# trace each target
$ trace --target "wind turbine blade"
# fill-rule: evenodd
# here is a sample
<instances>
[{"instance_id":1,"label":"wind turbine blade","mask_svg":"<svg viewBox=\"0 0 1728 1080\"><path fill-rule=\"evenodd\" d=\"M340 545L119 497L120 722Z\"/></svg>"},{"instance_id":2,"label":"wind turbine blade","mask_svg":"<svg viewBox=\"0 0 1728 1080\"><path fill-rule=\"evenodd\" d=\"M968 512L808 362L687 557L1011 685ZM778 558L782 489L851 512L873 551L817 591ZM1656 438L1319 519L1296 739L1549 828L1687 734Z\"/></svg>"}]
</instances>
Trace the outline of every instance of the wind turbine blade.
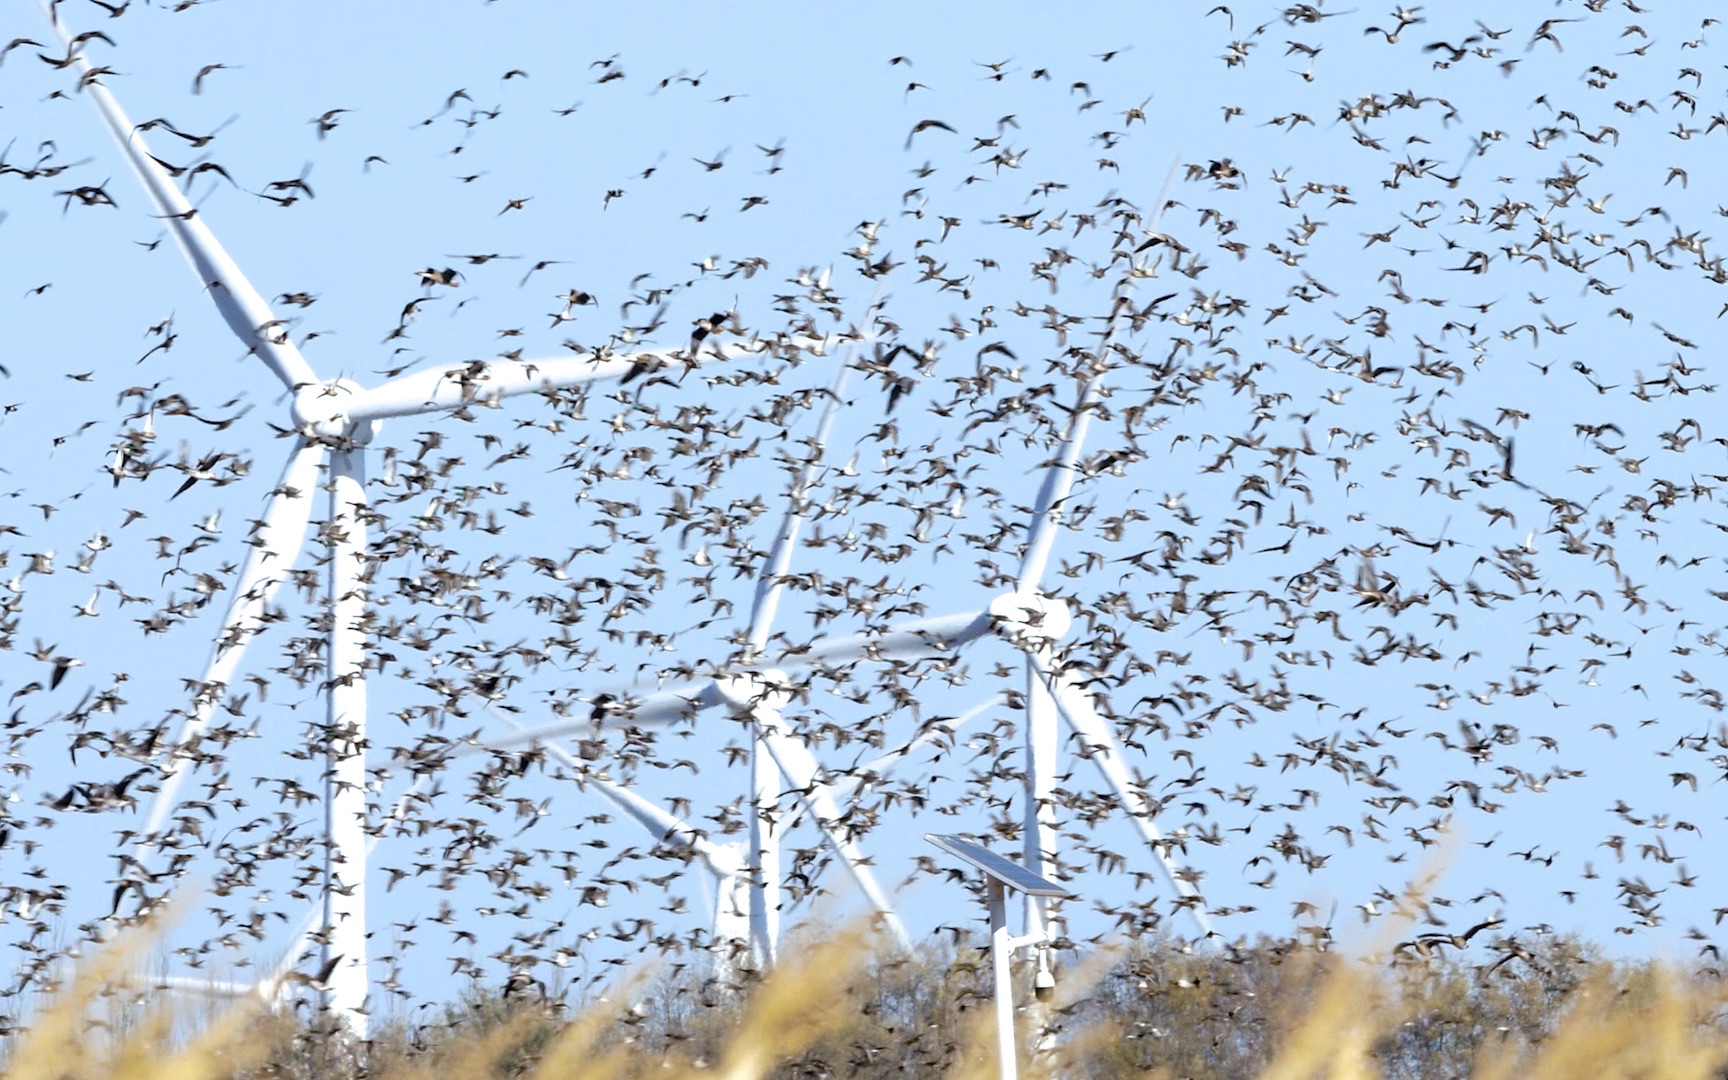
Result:
<instances>
[{"instance_id":1,"label":"wind turbine blade","mask_svg":"<svg viewBox=\"0 0 1728 1080\"><path fill-rule=\"evenodd\" d=\"M365 638L368 575L364 446L331 454L329 506L329 629L327 686L326 857L324 888L323 965L333 968L325 980L324 1007L359 1038L365 1039L369 1020L365 1006L369 986L366 912L367 812Z\"/></svg>"},{"instance_id":2,"label":"wind turbine blade","mask_svg":"<svg viewBox=\"0 0 1728 1080\"><path fill-rule=\"evenodd\" d=\"M1057 527L1061 521L1063 506L1072 491L1078 457L1090 424L1091 416L1097 406L1099 376L1093 375L1083 385L1056 459L1045 472L1028 528L1027 541L1018 575L1018 588L1023 591L1037 588L1048 562Z\"/></svg>"},{"instance_id":3,"label":"wind turbine blade","mask_svg":"<svg viewBox=\"0 0 1728 1080\"><path fill-rule=\"evenodd\" d=\"M794 673L828 665L887 660L913 661L948 656L959 647L989 634L997 621L988 611L981 611L910 621L876 631L832 639L820 639L810 646L785 652L779 658L778 670ZM508 748L540 743L599 730L658 727L678 722L726 701L711 679L645 695L624 711L600 719L573 718L531 727L489 740L486 746L461 745L452 750L452 756L466 756L493 748Z\"/></svg>"},{"instance_id":4,"label":"wind turbine blade","mask_svg":"<svg viewBox=\"0 0 1728 1080\"><path fill-rule=\"evenodd\" d=\"M573 735L626 728L654 728L677 722L721 703L722 699L711 680L645 696L631 710L600 720L572 718L534 727L526 727L516 733L493 737L483 746L462 744L451 751L453 757L467 756L494 748L501 749L544 743Z\"/></svg>"},{"instance_id":5,"label":"wind turbine blade","mask_svg":"<svg viewBox=\"0 0 1728 1080\"><path fill-rule=\"evenodd\" d=\"M747 640L751 655L759 655L766 645L784 586L784 577L790 565L793 550L809 510L808 493L816 471L824 457L828 439L844 398L844 392L865 340L862 335L852 341L845 363L837 371L814 436L809 444L807 456L790 492L786 513L757 583L748 627ZM872 321L880 287L867 308L866 325Z\"/></svg>"},{"instance_id":6,"label":"wind turbine blade","mask_svg":"<svg viewBox=\"0 0 1728 1080\"><path fill-rule=\"evenodd\" d=\"M718 879L736 875L742 868L741 854L735 846L715 844L699 830L628 788L591 775L582 779L583 785L591 785L620 810L647 830L658 842L677 847L686 847L700 858L705 868ZM548 746L552 756L575 768L575 762L561 747Z\"/></svg>"},{"instance_id":7,"label":"wind turbine blade","mask_svg":"<svg viewBox=\"0 0 1728 1080\"><path fill-rule=\"evenodd\" d=\"M759 706L753 712L758 727L759 737L800 802L804 805L862 892L884 921L902 948L911 951L911 942L906 930L853 839L848 835L831 786L824 778L813 754L800 740L790 734L777 711Z\"/></svg>"},{"instance_id":8,"label":"wind turbine blade","mask_svg":"<svg viewBox=\"0 0 1728 1080\"><path fill-rule=\"evenodd\" d=\"M150 989L212 999L234 999L248 996L256 992L257 988L254 984L239 983L225 980L206 979L178 976L164 976L150 980Z\"/></svg>"},{"instance_id":9,"label":"wind turbine blade","mask_svg":"<svg viewBox=\"0 0 1728 1080\"><path fill-rule=\"evenodd\" d=\"M368 421L472 406L493 407L508 397L562 390L624 377L646 365L662 364L666 370L679 371L698 366L688 350L674 349L616 353L597 353L552 359L479 361L453 364L403 375L371 389L360 391L347 403L346 414L352 421ZM700 359L710 359L716 347L725 359L762 355L780 355L792 349L813 349L823 344L822 339L800 338L782 342L759 338L707 348Z\"/></svg>"},{"instance_id":10,"label":"wind turbine blade","mask_svg":"<svg viewBox=\"0 0 1728 1080\"><path fill-rule=\"evenodd\" d=\"M910 621L845 637L819 639L807 646L784 651L772 662L781 670L792 672L828 665L888 659L909 660L929 659L952 655L955 649L988 634L994 629L995 620L986 610Z\"/></svg>"},{"instance_id":11,"label":"wind turbine blade","mask_svg":"<svg viewBox=\"0 0 1728 1080\"><path fill-rule=\"evenodd\" d=\"M749 926L739 895L745 861L744 854L737 844L716 844L701 831L630 789L585 771L583 764L557 743L545 743L544 747L551 756L576 774L579 785L591 786L622 812L647 830L658 844L684 847L699 858L712 877L715 943L748 940ZM519 720L490 707L487 712L522 732L528 730ZM716 955L716 961L725 964L728 958Z\"/></svg>"},{"instance_id":12,"label":"wind turbine blade","mask_svg":"<svg viewBox=\"0 0 1728 1080\"><path fill-rule=\"evenodd\" d=\"M1025 654L1050 694L1062 716L1086 745L1086 754L1100 770L1106 783L1114 790L1143 838L1153 852L1166 881L1178 895L1204 938L1214 941L1217 937L1202 897L1174 860L1170 852L1171 846L1155 823L1152 807L1133 781L1123 761L1120 746L1108 722L1099 715L1086 695L1068 679L1054 671L1047 657L1028 649Z\"/></svg>"},{"instance_id":13,"label":"wind turbine blade","mask_svg":"<svg viewBox=\"0 0 1728 1080\"><path fill-rule=\"evenodd\" d=\"M999 692L990 695L981 702L957 716L937 718L928 723L914 738L902 746L878 756L863 767L863 772L881 774L923 746L943 738L952 736L992 709L1005 706L1009 700L1006 694Z\"/></svg>"},{"instance_id":14,"label":"wind turbine blade","mask_svg":"<svg viewBox=\"0 0 1728 1080\"><path fill-rule=\"evenodd\" d=\"M710 681L647 695L616 716L610 716L600 722L601 729L612 730L633 727L649 728L666 726L686 719L695 713L720 703L721 699L712 682ZM592 727L594 722L588 721L586 727Z\"/></svg>"},{"instance_id":15,"label":"wind turbine blade","mask_svg":"<svg viewBox=\"0 0 1728 1080\"><path fill-rule=\"evenodd\" d=\"M737 851L732 846L715 844L701 831L632 790L590 772L585 764L557 743L540 741L549 755L578 775L574 778L580 785L591 786L652 835L657 843L687 847L701 858L706 868L718 878L737 873L742 868ZM490 707L488 713L524 734L528 729L521 721Z\"/></svg>"},{"instance_id":16,"label":"wind turbine blade","mask_svg":"<svg viewBox=\"0 0 1728 1080\"><path fill-rule=\"evenodd\" d=\"M752 725L751 766L752 809L749 850L750 887L748 915L753 954L760 964L774 963L779 929L780 835L784 828L779 808L781 773L764 744L761 725ZM836 376L815 437L789 495L788 510L759 576L746 634L747 654L753 660L767 643L795 543L805 517L807 491L821 457L857 353L856 343Z\"/></svg>"},{"instance_id":17,"label":"wind turbine blade","mask_svg":"<svg viewBox=\"0 0 1728 1080\"><path fill-rule=\"evenodd\" d=\"M987 610L909 621L861 634L818 640L809 646L782 652L775 663L779 670L795 673L827 665L887 660L912 661L950 656L957 648L992 633L997 621ZM491 740L488 745L499 748L520 746L594 731L629 727L650 728L678 722L725 701L711 679L643 695L633 706L601 719L573 718L530 728ZM483 752L483 748L464 745L452 750L454 757Z\"/></svg>"},{"instance_id":18,"label":"wind turbine blade","mask_svg":"<svg viewBox=\"0 0 1728 1080\"><path fill-rule=\"evenodd\" d=\"M206 728L210 715L230 686L250 639L263 627L263 616L294 563L304 540L318 482L318 467L325 448L302 439L296 442L251 542L241 571L231 590L229 605L200 685L194 708L177 732L162 777L134 853L141 863L161 840L161 828L175 808L177 793L196 757L189 750Z\"/></svg>"},{"instance_id":19,"label":"wind turbine blade","mask_svg":"<svg viewBox=\"0 0 1728 1080\"><path fill-rule=\"evenodd\" d=\"M1124 312L1131 309L1136 277L1132 270L1123 280L1113 294L1111 310L1093 369L1082 384L1057 456L1045 473L1029 523L1026 545L1017 577L1019 591L1037 589L1047 565L1065 503L1072 491L1076 474L1076 465L1100 397L1104 375L1109 370ZM1179 158L1172 166L1156 205L1146 221L1148 230L1155 229L1161 218L1168 191L1179 165Z\"/></svg>"},{"instance_id":20,"label":"wind turbine blade","mask_svg":"<svg viewBox=\"0 0 1728 1080\"><path fill-rule=\"evenodd\" d=\"M987 697L984 701L955 717L940 717L932 720L912 739L903 745L882 754L862 765L848 771L849 775L831 780L831 786L837 799L851 800L864 782L883 778L898 764L926 745L954 735L990 710L1007 704L1009 700L1005 694L998 692Z\"/></svg>"},{"instance_id":21,"label":"wind turbine blade","mask_svg":"<svg viewBox=\"0 0 1728 1080\"><path fill-rule=\"evenodd\" d=\"M319 381L288 336L284 327L206 226L202 218L151 155L145 140L81 54L73 61L83 92L90 96L107 127L167 227L226 322L247 349L259 356L290 390ZM65 47L72 49L72 35L54 13L50 0L41 0L41 5Z\"/></svg>"}]
</instances>

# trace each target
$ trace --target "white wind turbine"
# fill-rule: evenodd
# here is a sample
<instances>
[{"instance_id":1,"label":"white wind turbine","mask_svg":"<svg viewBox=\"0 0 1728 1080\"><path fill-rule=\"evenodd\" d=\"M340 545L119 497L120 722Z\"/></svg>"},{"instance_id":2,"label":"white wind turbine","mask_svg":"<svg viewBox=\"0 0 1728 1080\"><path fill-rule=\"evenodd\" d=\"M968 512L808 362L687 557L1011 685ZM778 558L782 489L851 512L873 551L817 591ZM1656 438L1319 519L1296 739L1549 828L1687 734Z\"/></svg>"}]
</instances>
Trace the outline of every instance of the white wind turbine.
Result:
<instances>
[{"instance_id":1,"label":"white wind turbine","mask_svg":"<svg viewBox=\"0 0 1728 1080\"><path fill-rule=\"evenodd\" d=\"M779 827L782 780L796 790L872 903L905 941L891 908L839 832L837 787L821 770L802 741L790 736L780 716L799 675L821 667L844 668L863 662L944 660L977 639L995 634L1024 654L1026 677L1024 866L1033 874L1048 876L1056 856L1055 806L1059 721L1067 724L1148 845L1160 871L1205 941L1218 938L1193 875L1179 866L1155 818L1155 806L1135 782L1115 732L1079 681L1056 662L1056 650L1072 624L1067 606L1040 588L1093 416L1100 409L1124 311L1130 310L1135 281L1156 270L1132 258L1115 297L1098 352L1084 380L1053 463L1046 470L1033 508L1015 587L993 598L985 609L900 623L841 638L824 638L773 658L762 654L793 549L809 508L806 493L838 407L851 363L841 370L781 528L758 581L750 626L748 667L735 674L654 692L637 700L630 719L639 726L670 722L721 705L753 719L754 810L748 855L751 948L759 962L772 962L777 934ZM589 721L568 721L523 730L492 745L521 745L588 732ZM1049 931L1048 897L1026 896L1026 934L1035 935ZM925 737L952 731L999 702L993 698ZM1163 191L1144 230L1153 235L1166 198Z\"/></svg>"},{"instance_id":2,"label":"white wind turbine","mask_svg":"<svg viewBox=\"0 0 1728 1080\"><path fill-rule=\"evenodd\" d=\"M80 53L73 64L113 137L231 329L288 387L297 439L249 547L191 711L177 733L135 854L140 865L155 852L195 756L187 752L202 735L304 541L321 463L329 455L329 606L328 729L331 735L325 793L327 872L323 918L310 917L280 967L254 988L270 997L285 986L309 939L316 934L322 945L318 979L327 1008L363 1034L366 996L365 867L371 841L365 831L366 688L363 643L367 595L365 450L383 419L494 405L509 397L572 388L624 376L645 357L676 365L697 361L682 349L453 366L403 376L371 390L345 380L319 380L263 300L152 156L141 135ZM625 787L591 775L588 781L660 841L689 847L714 879L716 942L748 941L759 962L771 963L778 934L777 870L778 832L758 813L749 857L736 844L720 844ZM706 686L701 705L728 702L750 716L755 727L753 773L756 804L778 803L783 776L794 788L868 898L903 944L905 933L854 841L836 826L840 804L807 746L790 735L771 698L749 681ZM754 652L767 641L793 546L804 519L803 498L818 460L814 454L798 479L795 496L757 590L749 637ZM819 344L750 342L720 347L721 355L745 355ZM825 443L850 366L842 366L816 439ZM642 725L669 717L652 706L624 719ZM73 37L44 1L48 16L70 51ZM533 733L495 743L501 746L554 737ZM575 766L567 751L552 745L551 756ZM911 750L908 746L880 763L884 769ZM747 872L753 885L748 901L740 896Z\"/></svg>"},{"instance_id":3,"label":"white wind turbine","mask_svg":"<svg viewBox=\"0 0 1728 1080\"><path fill-rule=\"evenodd\" d=\"M698 362L695 350L638 351L627 355L592 354L533 361L458 364L403 376L369 389L345 379L322 380L313 372L273 313L168 176L80 50L72 65L112 136L230 329L279 378L290 394L294 445L252 538L191 710L178 730L135 853L139 866L155 854L212 712L239 669L248 642L260 631L275 593L294 565L305 539L321 464L328 458L329 623L327 676L326 877L320 936L323 957L317 979L327 1008L363 1035L367 992L365 900L366 834L366 685L363 643L369 586L364 451L384 419L498 405L506 398L575 388L625 376L643 359L679 366ZM608 792L649 828L670 834L683 825L634 795L614 787ZM708 347L723 358L793 350L821 343L752 341ZM696 849L717 877L737 881L736 854L701 840ZM77 46L48 0L40 4L70 54ZM263 982L260 990L283 986L286 968Z\"/></svg>"},{"instance_id":4,"label":"white wind turbine","mask_svg":"<svg viewBox=\"0 0 1728 1080\"><path fill-rule=\"evenodd\" d=\"M374 839L365 830L366 683L363 644L368 588L364 451L383 419L499 404L504 398L569 389L624 376L645 356L673 365L696 362L683 350L454 365L401 377L374 388L316 376L270 310L157 162L87 60L78 55L73 64L107 127L231 330L288 387L297 438L248 550L191 711L177 734L136 852L140 864L155 854L202 733L303 544L322 461L329 457L329 584L325 886L323 909L308 916L296 945L272 974L250 989L273 997L293 980L314 982L331 1012L359 1035L367 1029L365 866ZM792 791L885 922L903 943L906 933L841 818L844 798L863 781L831 779L782 715L801 673L862 662L943 660L970 642L994 633L1025 653L1027 678L1025 863L1041 875L1055 854L1054 805L1058 717L1074 730L1154 852L1159 866L1206 937L1213 933L1198 892L1174 861L1147 799L1134 784L1113 731L1077 683L1054 664L1054 648L1069 626L1067 607L1039 590L1092 413L1097 408L1124 298L1118 298L1095 370L1083 386L1057 459L1043 477L1016 586L976 611L897 624L771 656L765 653L790 561L810 508L807 494L853 365L842 366L757 586L748 629L746 662L731 674L635 697L613 724L650 727L721 706L751 721L753 810L747 845L722 844L626 788L589 772L585 779L662 843L686 846L713 878L716 947L746 940L757 964L773 963L779 928L782 801ZM528 727L487 741L489 748L544 744L553 757L575 767L575 761L552 740L594 732L593 720ZM863 777L890 767L924 741L953 731L1001 700L995 697L860 770ZM725 356L790 350L813 342L749 342L716 348ZM313 936L322 946L317 979L290 976ZM1045 927L1047 914L1040 899L1027 908L1028 932ZM46 0L40 2L69 51L73 40Z\"/></svg>"}]
</instances>

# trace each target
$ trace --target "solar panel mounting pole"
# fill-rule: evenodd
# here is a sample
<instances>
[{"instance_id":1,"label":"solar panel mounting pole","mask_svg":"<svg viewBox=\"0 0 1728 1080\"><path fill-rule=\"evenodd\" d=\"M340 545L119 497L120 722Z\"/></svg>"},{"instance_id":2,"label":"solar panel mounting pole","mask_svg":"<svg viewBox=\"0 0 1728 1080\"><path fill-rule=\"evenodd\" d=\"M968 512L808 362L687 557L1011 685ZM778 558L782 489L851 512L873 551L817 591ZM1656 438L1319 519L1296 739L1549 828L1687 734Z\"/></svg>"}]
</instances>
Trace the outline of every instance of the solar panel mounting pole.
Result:
<instances>
[{"instance_id":1,"label":"solar panel mounting pole","mask_svg":"<svg viewBox=\"0 0 1728 1080\"><path fill-rule=\"evenodd\" d=\"M988 904L1000 1077L1004 1080L1017 1080L1017 1042L1014 1030L1011 967L1013 951L1026 946L1047 946L1050 940L1047 925L1033 917L1034 907L1028 906L1028 933L1012 936L1007 927L1007 890L1011 888L1026 894L1028 898L1068 897L1068 890L995 852L961 836L926 834L925 839L942 850L983 872Z\"/></svg>"},{"instance_id":2,"label":"solar panel mounting pole","mask_svg":"<svg viewBox=\"0 0 1728 1080\"><path fill-rule=\"evenodd\" d=\"M1017 1048L1014 1028L1011 971L1013 939L1008 930L1006 915L1006 886L998 879L989 876L987 883L998 1050L1001 1080L1017 1080ZM1028 912L1036 910L1029 905Z\"/></svg>"}]
</instances>

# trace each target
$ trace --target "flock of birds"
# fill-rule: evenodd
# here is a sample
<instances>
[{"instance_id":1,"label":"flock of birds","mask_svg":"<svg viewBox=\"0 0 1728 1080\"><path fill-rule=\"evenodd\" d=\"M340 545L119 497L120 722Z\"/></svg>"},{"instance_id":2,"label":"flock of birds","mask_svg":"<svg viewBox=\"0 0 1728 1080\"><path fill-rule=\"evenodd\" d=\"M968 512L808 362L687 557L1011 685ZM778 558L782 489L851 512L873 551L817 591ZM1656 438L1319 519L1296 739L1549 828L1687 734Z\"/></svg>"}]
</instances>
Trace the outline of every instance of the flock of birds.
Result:
<instances>
[{"instance_id":1,"label":"flock of birds","mask_svg":"<svg viewBox=\"0 0 1728 1080\"><path fill-rule=\"evenodd\" d=\"M374 447L371 485L377 857L383 893L414 891L375 932L379 988L408 1002L445 998L411 976L416 954L452 973L542 990L573 963L601 979L644 950L692 957L708 944L676 850L635 839L579 790L583 769L633 783L720 838L749 826L734 771L748 740L728 723L595 733L572 768L537 748L475 753L490 714L628 718L623 680L694 675L744 657L737 631L791 472L807 461L833 367L855 345L857 389L809 494L811 525L786 580L804 619L779 645L940 612L1010 586L1027 515L1086 379L1105 376L1049 585L1077 617L1062 651L1137 757L1138 778L1226 937L1255 929L1326 945L1359 922L1396 921L1401 961L1470 949L1485 976L1539 967L1537 942L1579 904L1597 929L1685 934L1719 968L1701 861L1719 821L1707 802L1728 769L1718 498L1728 471L1703 341L1727 276L1705 177L1728 124L1708 16L1591 0L1544 18L1478 22L1432 8L1216 7L1195 21L1222 91L1161 83L1153 48L946 62L935 49L883 57L875 83L850 89L897 119L879 155L909 181L835 253L710 255L613 281L573 251L451 246L403 271L373 354L386 378L419 364L428 313L503 315L496 354L516 360L559 338L580 349L829 336L830 352L753 365L638 363L617 386L550 395L500 419L477 409ZM15 786L1 831L4 910L21 928L9 996L40 988L67 953L201 879L207 936L174 949L177 966L245 970L321 891L320 772L327 613L316 566L297 567L240 684L179 683L92 652L198 638L226 593L271 437L251 396L200 392L195 338L170 315L148 324L141 352L46 376L0 417L14 490L0 506L0 691L8 696L0 764ZM852 798L840 824L867 848L910 820L1018 844L1024 797L1018 669L971 657L818 670L788 715ZM21 215L151 229L78 97L152 61L124 48L135 7L63 0L70 50L44 30L0 48L0 95L16 110L21 63L56 81L42 103L64 133L0 152L0 198ZM162 116L139 123L162 167L217 218L246 200L294 214L405 167L352 137L359 104L311 116L313 166L270 182L222 152L226 132ZM808 165L797 139L766 136L742 154L716 133L581 195L584 215L621 215L678 172L679 230L771 221ZM1075 940L1182 928L1115 805L1069 757L1057 794L1061 874L1099 883L1069 914ZM456 133L450 186L502 231L576 195L517 187L489 131L520 116L468 84L399 119L413 132ZM599 110L747 106L720 70L644 76L623 52L587 65L585 100L540 115L575 124ZM104 903L81 900L52 861L61 835L119 836ZM140 860L137 811L172 753L195 760L195 788ZM790 903L831 890L825 848L803 836L784 867ZM78 461L77 492L53 493L21 467L30 423L56 459ZM43 393L96 379L113 405L75 428ZM276 294L282 332L311 349L319 289ZM967 692L1007 686L988 728L943 732ZM224 711L196 745L172 745L177 720L207 698ZM189 94L217 98L245 64L197 67ZM1435 884L1428 848L1457 863L1472 896ZM6 302L19 315L77 281L55 281ZM907 849L908 887L949 869ZM66 579L96 582L83 603L45 602ZM172 256L160 235L137 243L166 280ZM542 78L524 66L498 77L500 95ZM99 522L82 542L62 540L64 519ZM265 756L272 725L304 737Z\"/></svg>"}]
</instances>

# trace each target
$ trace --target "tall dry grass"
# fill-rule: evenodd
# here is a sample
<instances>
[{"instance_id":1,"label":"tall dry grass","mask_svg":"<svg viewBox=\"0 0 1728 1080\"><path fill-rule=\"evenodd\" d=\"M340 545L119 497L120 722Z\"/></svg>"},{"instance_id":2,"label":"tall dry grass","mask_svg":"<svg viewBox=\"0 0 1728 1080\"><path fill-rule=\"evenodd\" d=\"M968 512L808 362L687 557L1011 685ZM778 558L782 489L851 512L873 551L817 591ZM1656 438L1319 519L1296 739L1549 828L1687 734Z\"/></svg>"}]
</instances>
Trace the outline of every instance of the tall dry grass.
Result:
<instances>
[{"instance_id":1,"label":"tall dry grass","mask_svg":"<svg viewBox=\"0 0 1728 1080\"><path fill-rule=\"evenodd\" d=\"M964 951L931 960L889 956L863 931L816 936L769 976L735 994L686 978L640 975L568 1014L556 1003L476 995L434 1024L381 1023L378 1038L363 1048L302 1017L272 1014L256 1002L195 1018L132 978L149 937L135 936L106 949L11 1038L3 1056L7 1080L342 1080L468 1080L472 1078L739 1080L925 1076L972 1080L996 1076L986 958ZM1565 942L1520 970L1454 961L1394 966L1267 942L1206 957L1154 944L1100 952L1066 974L1055 1002L1020 1006L1023 1076L1336 1078L1472 1076L1488 1080L1728 1077L1722 979L1658 964L1609 964Z\"/></svg>"}]
</instances>

